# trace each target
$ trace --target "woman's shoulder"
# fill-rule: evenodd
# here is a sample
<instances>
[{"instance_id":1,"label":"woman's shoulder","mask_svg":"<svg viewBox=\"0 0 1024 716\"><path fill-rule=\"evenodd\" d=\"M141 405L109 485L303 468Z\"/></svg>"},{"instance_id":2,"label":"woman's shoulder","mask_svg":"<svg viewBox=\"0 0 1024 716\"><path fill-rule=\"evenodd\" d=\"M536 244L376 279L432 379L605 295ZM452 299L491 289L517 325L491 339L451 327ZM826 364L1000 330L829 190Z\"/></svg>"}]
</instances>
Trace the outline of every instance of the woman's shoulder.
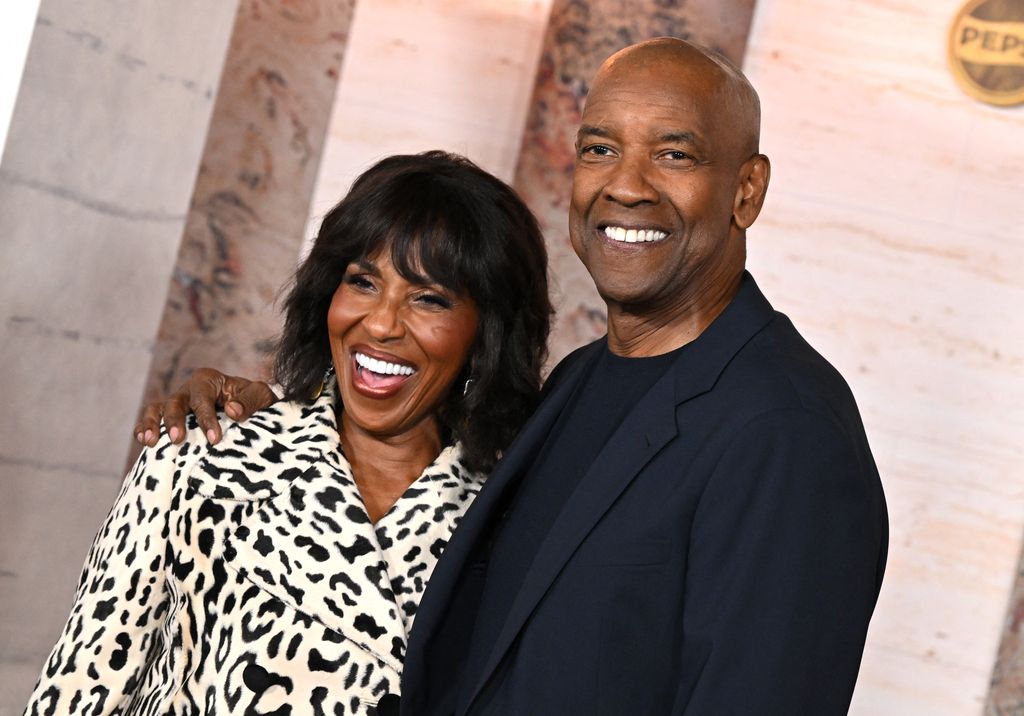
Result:
<instances>
[{"instance_id":1,"label":"woman's shoulder","mask_svg":"<svg viewBox=\"0 0 1024 716\"><path fill-rule=\"evenodd\" d=\"M223 437L216 445L207 445L188 476L189 484L205 497L233 501L248 501L264 499L281 493L293 481L326 453L337 449L338 439L333 409L329 398L312 402L282 401L256 412L247 421L237 422L218 413ZM190 420L185 444L199 440L205 443L201 430Z\"/></svg>"}]
</instances>

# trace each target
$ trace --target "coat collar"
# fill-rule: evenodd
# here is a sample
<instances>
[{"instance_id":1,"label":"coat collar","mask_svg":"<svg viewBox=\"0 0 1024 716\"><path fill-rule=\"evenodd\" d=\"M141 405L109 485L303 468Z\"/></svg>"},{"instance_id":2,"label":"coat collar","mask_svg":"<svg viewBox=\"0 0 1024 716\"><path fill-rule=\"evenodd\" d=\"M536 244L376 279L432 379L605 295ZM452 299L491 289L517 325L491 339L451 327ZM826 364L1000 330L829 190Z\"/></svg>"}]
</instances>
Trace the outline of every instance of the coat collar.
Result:
<instances>
[{"instance_id":1,"label":"coat collar","mask_svg":"<svg viewBox=\"0 0 1024 716\"><path fill-rule=\"evenodd\" d=\"M473 671L472 683L462 684L457 713L467 710L516 637L531 613L575 551L616 499L656 453L687 426L677 425L676 409L678 405L712 389L725 367L746 343L773 319L775 313L749 274L745 273L738 294L714 322L683 351L669 370L637 404L598 456L569 499L538 550L537 556L526 574L482 669ZM529 462L500 465L490 480L499 487L518 479ZM571 390L585 374L581 365L559 385L559 391ZM528 426L523 433L533 435L528 448L531 454L543 444L547 429L538 434ZM586 365L596 358L598 351L593 350L580 363ZM555 407L559 414L567 399L566 393ZM486 619L487 604L479 606Z\"/></svg>"},{"instance_id":2,"label":"coat collar","mask_svg":"<svg viewBox=\"0 0 1024 716\"><path fill-rule=\"evenodd\" d=\"M242 504L219 545L227 565L252 583L354 643L400 674L408 636L424 584L436 561L436 545L445 543L464 509L481 486L483 477L463 469L458 446L447 447L376 525L370 523L348 462L341 453L334 412L336 390L332 384L313 404L281 402L243 422L227 424L223 440L201 459L189 483L208 499ZM409 563L402 558L418 547L419 558Z\"/></svg>"},{"instance_id":3,"label":"coat collar","mask_svg":"<svg viewBox=\"0 0 1024 716\"><path fill-rule=\"evenodd\" d=\"M190 484L202 495L219 499L243 502L267 499L283 492L298 475L328 454L339 452L340 442L336 427L334 408L336 392L332 384L312 404L293 401L281 401L257 412L245 422L222 420L222 440L216 445L210 446L189 478Z\"/></svg>"}]
</instances>

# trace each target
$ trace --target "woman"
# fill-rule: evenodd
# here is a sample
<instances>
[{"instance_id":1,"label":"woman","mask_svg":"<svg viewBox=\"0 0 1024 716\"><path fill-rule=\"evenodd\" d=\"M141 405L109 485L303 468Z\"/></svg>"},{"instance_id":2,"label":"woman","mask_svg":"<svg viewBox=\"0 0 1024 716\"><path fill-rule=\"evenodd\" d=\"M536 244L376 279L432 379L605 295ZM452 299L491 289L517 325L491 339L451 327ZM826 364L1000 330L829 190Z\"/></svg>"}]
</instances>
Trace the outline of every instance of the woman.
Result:
<instances>
[{"instance_id":1,"label":"woman","mask_svg":"<svg viewBox=\"0 0 1024 716\"><path fill-rule=\"evenodd\" d=\"M242 424L223 420L223 440L211 448L193 423L183 443L175 446L166 435L140 456L90 551L66 628L47 661L27 713L370 713L396 698L406 641L426 582L453 529L492 466L536 403L550 317L544 244L534 218L508 187L463 158L432 152L385 159L358 178L348 195L325 216L311 253L298 270L285 304L286 319L273 370L286 398Z\"/></svg>"}]
</instances>

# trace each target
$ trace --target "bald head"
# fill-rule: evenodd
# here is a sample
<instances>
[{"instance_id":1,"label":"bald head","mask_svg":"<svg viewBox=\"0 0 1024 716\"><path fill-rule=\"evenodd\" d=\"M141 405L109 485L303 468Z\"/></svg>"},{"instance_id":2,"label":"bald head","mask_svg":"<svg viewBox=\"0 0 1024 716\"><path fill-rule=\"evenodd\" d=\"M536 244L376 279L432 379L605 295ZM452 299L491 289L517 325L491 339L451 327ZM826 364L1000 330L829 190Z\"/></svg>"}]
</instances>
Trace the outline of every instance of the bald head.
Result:
<instances>
[{"instance_id":1,"label":"bald head","mask_svg":"<svg viewBox=\"0 0 1024 716\"><path fill-rule=\"evenodd\" d=\"M760 102L756 91L741 71L724 56L707 48L674 37L660 37L627 47L608 58L600 68L592 84L592 94L605 84L628 84L632 75L655 68L669 68L679 72L681 77L697 76L711 84L713 100L716 104L717 121L734 132L737 150L746 158L759 152L760 120Z\"/></svg>"},{"instance_id":2,"label":"bald head","mask_svg":"<svg viewBox=\"0 0 1024 716\"><path fill-rule=\"evenodd\" d=\"M688 42L672 38L660 38L621 50L604 63L590 88L576 140L576 159L569 215L569 233L573 246L609 307L610 322L614 310L625 316L642 316L644 325L682 321L699 332L732 298L742 279L746 254L746 232L760 213L770 177L770 161L759 153L759 105L756 93L739 70L723 58Z\"/></svg>"}]
</instances>

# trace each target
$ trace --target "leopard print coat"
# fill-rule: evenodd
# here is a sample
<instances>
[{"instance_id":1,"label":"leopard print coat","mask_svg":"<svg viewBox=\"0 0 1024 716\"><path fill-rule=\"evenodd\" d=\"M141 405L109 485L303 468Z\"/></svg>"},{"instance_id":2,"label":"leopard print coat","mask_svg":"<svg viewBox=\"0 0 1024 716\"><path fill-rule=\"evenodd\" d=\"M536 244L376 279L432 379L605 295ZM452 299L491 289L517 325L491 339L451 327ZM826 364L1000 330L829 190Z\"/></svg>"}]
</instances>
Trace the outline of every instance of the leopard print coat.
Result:
<instances>
[{"instance_id":1,"label":"leopard print coat","mask_svg":"<svg viewBox=\"0 0 1024 716\"><path fill-rule=\"evenodd\" d=\"M371 524L338 443L332 390L311 404L281 402L241 424L223 420L224 438L211 448L193 423L182 446L173 445L164 434L156 447L144 450L94 541L81 576L70 617L36 685L25 714L374 714L382 695L397 694L406 643L424 586L454 527L482 485L483 476L464 471L457 447L447 447L379 522Z\"/></svg>"}]
</instances>

